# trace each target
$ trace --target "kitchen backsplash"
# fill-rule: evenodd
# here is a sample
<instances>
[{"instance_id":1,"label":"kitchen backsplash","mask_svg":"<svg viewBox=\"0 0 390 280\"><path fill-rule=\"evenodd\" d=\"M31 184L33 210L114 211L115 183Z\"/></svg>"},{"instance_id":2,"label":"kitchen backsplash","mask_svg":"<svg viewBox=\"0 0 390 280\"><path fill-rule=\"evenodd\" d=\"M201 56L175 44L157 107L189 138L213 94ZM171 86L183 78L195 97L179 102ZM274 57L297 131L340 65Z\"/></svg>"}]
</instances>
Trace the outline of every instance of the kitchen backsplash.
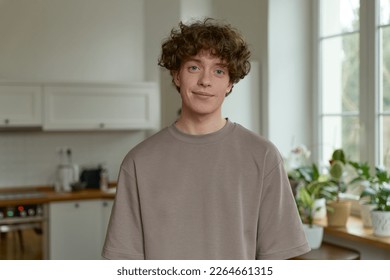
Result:
<instances>
[{"instance_id":1,"label":"kitchen backsplash","mask_svg":"<svg viewBox=\"0 0 390 280\"><path fill-rule=\"evenodd\" d=\"M24 132L26 131L16 131L12 132L0 132L0 188L4 187L23 186L53 185L56 179L56 170L59 160L58 149L62 147L69 147L72 151L72 155L73 163L80 165L80 169L84 167L93 167L103 163L108 167L110 181L116 181L121 161L129 150L145 138L146 132L142 131L110 132L53 132L47 133L36 131Z\"/></svg>"}]
</instances>

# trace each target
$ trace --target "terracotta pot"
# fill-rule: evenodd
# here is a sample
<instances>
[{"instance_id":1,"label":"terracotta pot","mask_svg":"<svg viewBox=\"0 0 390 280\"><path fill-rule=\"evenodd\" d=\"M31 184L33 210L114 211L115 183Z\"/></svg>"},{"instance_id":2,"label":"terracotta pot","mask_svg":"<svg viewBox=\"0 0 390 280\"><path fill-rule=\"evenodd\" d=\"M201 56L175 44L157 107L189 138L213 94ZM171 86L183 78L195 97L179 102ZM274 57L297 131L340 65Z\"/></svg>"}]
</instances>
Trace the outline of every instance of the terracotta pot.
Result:
<instances>
[{"instance_id":1,"label":"terracotta pot","mask_svg":"<svg viewBox=\"0 0 390 280\"><path fill-rule=\"evenodd\" d=\"M333 201L335 202L328 202L327 205L327 216L328 226L333 227L345 227L349 216L350 216L351 208L351 202L349 201L341 201L337 202Z\"/></svg>"}]
</instances>

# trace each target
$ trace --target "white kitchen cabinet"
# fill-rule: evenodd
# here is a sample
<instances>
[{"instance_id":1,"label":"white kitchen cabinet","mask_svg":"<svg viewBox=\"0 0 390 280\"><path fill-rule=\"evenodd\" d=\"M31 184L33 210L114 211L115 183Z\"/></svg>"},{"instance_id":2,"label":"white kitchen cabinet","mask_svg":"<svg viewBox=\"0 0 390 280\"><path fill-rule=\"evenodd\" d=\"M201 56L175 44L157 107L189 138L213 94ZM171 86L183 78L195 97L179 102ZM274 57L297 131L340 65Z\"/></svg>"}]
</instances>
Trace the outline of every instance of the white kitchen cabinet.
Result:
<instances>
[{"instance_id":1,"label":"white kitchen cabinet","mask_svg":"<svg viewBox=\"0 0 390 280\"><path fill-rule=\"evenodd\" d=\"M75 84L53 85L44 86L44 130L110 130L143 129L156 129L159 125L159 91L156 83L136 83L125 85L89 84Z\"/></svg>"},{"instance_id":2,"label":"white kitchen cabinet","mask_svg":"<svg viewBox=\"0 0 390 280\"><path fill-rule=\"evenodd\" d=\"M112 206L112 202L105 200L79 200L68 202L54 202L49 204L49 258L53 260L96 260L101 259L102 246L107 227L108 221Z\"/></svg>"},{"instance_id":3,"label":"white kitchen cabinet","mask_svg":"<svg viewBox=\"0 0 390 280\"><path fill-rule=\"evenodd\" d=\"M0 85L0 128L15 127L42 127L42 89L38 86L16 85Z\"/></svg>"},{"instance_id":4,"label":"white kitchen cabinet","mask_svg":"<svg viewBox=\"0 0 390 280\"><path fill-rule=\"evenodd\" d=\"M102 201L102 222L101 226L102 226L101 232L102 232L101 244L101 248L103 248L104 243L106 235L109 222L113 205L114 201L113 199L107 199Z\"/></svg>"}]
</instances>

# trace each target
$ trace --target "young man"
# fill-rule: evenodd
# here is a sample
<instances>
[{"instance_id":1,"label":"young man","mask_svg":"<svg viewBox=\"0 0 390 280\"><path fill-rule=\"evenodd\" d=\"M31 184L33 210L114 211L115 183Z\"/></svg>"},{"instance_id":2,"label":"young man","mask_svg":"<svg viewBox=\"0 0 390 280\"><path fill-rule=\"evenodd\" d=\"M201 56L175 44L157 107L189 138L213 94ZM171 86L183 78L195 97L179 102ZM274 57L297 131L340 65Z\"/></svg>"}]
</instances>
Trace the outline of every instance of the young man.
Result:
<instances>
[{"instance_id":1,"label":"young man","mask_svg":"<svg viewBox=\"0 0 390 280\"><path fill-rule=\"evenodd\" d=\"M180 22L179 29L173 29L170 36L163 44L159 65L170 70L173 82L178 90L182 100L181 114L175 123L139 144L126 155L121 166L115 202L102 255L109 259L285 259L306 253L310 250L308 246L280 154L272 143L223 117L221 111L222 103L235 84L249 72L250 66L248 61L250 54L247 45L239 33L228 25L208 19L187 25Z\"/></svg>"}]
</instances>

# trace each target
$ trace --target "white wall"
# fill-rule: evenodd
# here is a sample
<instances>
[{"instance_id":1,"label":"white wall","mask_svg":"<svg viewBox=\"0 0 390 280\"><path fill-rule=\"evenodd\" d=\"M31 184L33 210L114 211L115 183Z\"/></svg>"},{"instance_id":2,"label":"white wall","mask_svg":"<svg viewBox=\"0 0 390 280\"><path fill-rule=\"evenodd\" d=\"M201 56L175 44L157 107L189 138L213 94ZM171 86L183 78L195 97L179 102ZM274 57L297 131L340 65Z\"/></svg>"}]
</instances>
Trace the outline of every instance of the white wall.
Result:
<instances>
[{"instance_id":1,"label":"white wall","mask_svg":"<svg viewBox=\"0 0 390 280\"><path fill-rule=\"evenodd\" d=\"M177 25L180 20L180 0L144 0L144 9L145 13L144 17L145 43L145 55L144 59L146 80L151 81L160 81L160 69L157 64L161 49L161 43L169 34L170 30Z\"/></svg>"},{"instance_id":2,"label":"white wall","mask_svg":"<svg viewBox=\"0 0 390 280\"><path fill-rule=\"evenodd\" d=\"M73 154L72 158L74 163L79 164L81 168L90 167L95 167L103 163L107 164L109 171L109 181L116 181L120 164L124 156L131 148L144 139L144 133L139 131L137 132L111 132L107 133L101 132L82 132L84 133L52 132L45 133L39 132L0 132L0 187L39 186L53 185L56 180L56 169L59 162L59 156L56 150L61 147L67 147L71 149Z\"/></svg>"},{"instance_id":3,"label":"white wall","mask_svg":"<svg viewBox=\"0 0 390 280\"><path fill-rule=\"evenodd\" d=\"M36 80L41 81L56 80L67 81L71 80L92 81L144 81L144 45L143 0L114 0L110 1L102 0L5 0L0 3L0 79L7 80Z\"/></svg>"},{"instance_id":4,"label":"white wall","mask_svg":"<svg viewBox=\"0 0 390 280\"><path fill-rule=\"evenodd\" d=\"M240 124L250 130L260 135L260 114L259 107L260 101L259 88L260 84L259 63L256 61L251 61L251 71L245 78L235 85L230 95L226 97L222 107L222 113L223 117L227 117L231 120Z\"/></svg>"},{"instance_id":5,"label":"white wall","mask_svg":"<svg viewBox=\"0 0 390 280\"><path fill-rule=\"evenodd\" d=\"M193 19L202 19L206 17L213 17L213 13L212 2L214 1L206 0L199 0L195 1L191 0L181 0L180 12L181 20L185 22L190 20Z\"/></svg>"},{"instance_id":6,"label":"white wall","mask_svg":"<svg viewBox=\"0 0 390 280\"><path fill-rule=\"evenodd\" d=\"M287 155L293 146L300 144L305 144L310 149L314 149L311 143L312 111L312 92L311 55L310 47L312 42L311 35L311 0L271 0L269 2L268 49L268 83L267 102L268 111L267 134L269 139L274 142L283 154Z\"/></svg>"}]
</instances>

